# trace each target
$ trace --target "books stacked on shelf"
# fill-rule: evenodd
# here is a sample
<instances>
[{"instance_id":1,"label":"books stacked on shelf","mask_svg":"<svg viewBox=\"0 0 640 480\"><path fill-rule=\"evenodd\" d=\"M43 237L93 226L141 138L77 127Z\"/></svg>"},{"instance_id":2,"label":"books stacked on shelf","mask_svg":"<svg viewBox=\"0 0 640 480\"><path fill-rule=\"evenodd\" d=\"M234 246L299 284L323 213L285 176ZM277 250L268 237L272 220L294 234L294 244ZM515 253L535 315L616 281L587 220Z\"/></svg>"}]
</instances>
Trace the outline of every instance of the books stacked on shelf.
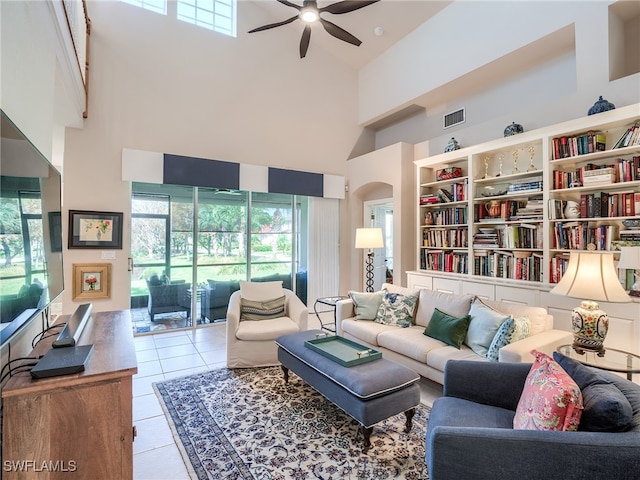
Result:
<instances>
[{"instance_id":1,"label":"books stacked on shelf","mask_svg":"<svg viewBox=\"0 0 640 480\"><path fill-rule=\"evenodd\" d=\"M549 204L548 215L550 220L556 220L565 218L564 213L566 206L566 201L558 199L550 199Z\"/></svg>"},{"instance_id":2,"label":"books stacked on shelf","mask_svg":"<svg viewBox=\"0 0 640 480\"><path fill-rule=\"evenodd\" d=\"M425 228L423 231L423 243L424 247L433 248L463 248L468 246L468 228L451 228L447 229L441 228Z\"/></svg>"},{"instance_id":3,"label":"books stacked on shelf","mask_svg":"<svg viewBox=\"0 0 640 480\"><path fill-rule=\"evenodd\" d=\"M614 167L604 167L600 168L582 171L582 183L585 187L604 184L615 183L617 182L617 169Z\"/></svg>"},{"instance_id":4,"label":"books stacked on shelf","mask_svg":"<svg viewBox=\"0 0 640 480\"><path fill-rule=\"evenodd\" d=\"M456 252L445 250L438 251L426 250L421 250L421 269L453 273L462 273L466 274L468 270L468 256L466 252Z\"/></svg>"},{"instance_id":5,"label":"books stacked on shelf","mask_svg":"<svg viewBox=\"0 0 640 480\"><path fill-rule=\"evenodd\" d=\"M619 234L621 242L622 241L640 241L640 229L624 229L626 230L621 230Z\"/></svg>"},{"instance_id":6,"label":"books stacked on shelf","mask_svg":"<svg viewBox=\"0 0 640 480\"><path fill-rule=\"evenodd\" d=\"M617 159L618 174L618 178L620 182L636 181L640 180L640 156L635 156L628 160L621 158Z\"/></svg>"},{"instance_id":7,"label":"books stacked on shelf","mask_svg":"<svg viewBox=\"0 0 640 480\"><path fill-rule=\"evenodd\" d=\"M590 131L574 136L564 136L553 139L553 159L558 159L602 151L606 150L606 136L601 132Z\"/></svg>"},{"instance_id":8,"label":"books stacked on shelf","mask_svg":"<svg viewBox=\"0 0 640 480\"><path fill-rule=\"evenodd\" d=\"M541 281L542 277L542 255L524 251L512 252L501 250L491 252L487 251L474 252L474 274L489 277L521 280L528 281Z\"/></svg>"},{"instance_id":9,"label":"books stacked on shelf","mask_svg":"<svg viewBox=\"0 0 640 480\"><path fill-rule=\"evenodd\" d=\"M451 183L451 196L454 202L461 202L467 199L467 188L469 183L466 179L462 182Z\"/></svg>"},{"instance_id":10,"label":"books stacked on shelf","mask_svg":"<svg viewBox=\"0 0 640 480\"><path fill-rule=\"evenodd\" d=\"M466 225L467 221L467 211L466 207L448 207L444 208L431 210L431 215L433 219L433 225L443 226L444 225Z\"/></svg>"},{"instance_id":11,"label":"books stacked on shelf","mask_svg":"<svg viewBox=\"0 0 640 480\"><path fill-rule=\"evenodd\" d=\"M474 234L473 243L473 247L477 249L486 249L501 248L501 239L499 234L497 230L492 228L483 229L478 233Z\"/></svg>"},{"instance_id":12,"label":"books stacked on shelf","mask_svg":"<svg viewBox=\"0 0 640 480\"><path fill-rule=\"evenodd\" d=\"M561 253L555 255L551 258L550 265L550 283L558 283L564 274L567 268L569 261L570 255Z\"/></svg>"},{"instance_id":13,"label":"books stacked on shelf","mask_svg":"<svg viewBox=\"0 0 640 480\"><path fill-rule=\"evenodd\" d=\"M529 249L533 248L538 249L543 249L543 241L542 224L514 224L510 225L507 225L503 228L499 229L501 234L501 243L503 248L516 249Z\"/></svg>"},{"instance_id":14,"label":"books stacked on shelf","mask_svg":"<svg viewBox=\"0 0 640 480\"><path fill-rule=\"evenodd\" d=\"M453 201L453 197L452 193L445 189L441 188L439 188L436 193L436 194L438 198L441 203L448 203Z\"/></svg>"},{"instance_id":15,"label":"books stacked on shelf","mask_svg":"<svg viewBox=\"0 0 640 480\"><path fill-rule=\"evenodd\" d=\"M619 158L615 164L598 165L590 163L571 171L557 170L553 170L553 189L560 189L573 188L583 186L591 186L601 184L615 183L619 181L631 181L629 180L622 180L618 173L621 168L620 163L626 161Z\"/></svg>"},{"instance_id":16,"label":"books stacked on shelf","mask_svg":"<svg viewBox=\"0 0 640 480\"><path fill-rule=\"evenodd\" d=\"M552 244L552 248L575 250L587 250L591 244L598 250L611 250L613 243L617 237L618 227L615 225L597 225L593 222L574 222L564 223L559 222L554 225Z\"/></svg>"},{"instance_id":17,"label":"books stacked on shelf","mask_svg":"<svg viewBox=\"0 0 640 480\"><path fill-rule=\"evenodd\" d=\"M634 216L640 213L640 192L632 192L634 191L612 193L602 191L580 195L580 218L596 218L615 217Z\"/></svg>"},{"instance_id":18,"label":"books stacked on shelf","mask_svg":"<svg viewBox=\"0 0 640 480\"><path fill-rule=\"evenodd\" d=\"M424 205L435 204L439 203L439 199L437 195L433 194L428 194L424 195L420 195L420 205Z\"/></svg>"},{"instance_id":19,"label":"books stacked on shelf","mask_svg":"<svg viewBox=\"0 0 640 480\"><path fill-rule=\"evenodd\" d=\"M613 148L622 148L630 146L640 145L640 124L636 123L628 128L614 145Z\"/></svg>"},{"instance_id":20,"label":"books stacked on shelf","mask_svg":"<svg viewBox=\"0 0 640 480\"><path fill-rule=\"evenodd\" d=\"M516 209L515 214L511 215L510 220L543 220L543 201L542 197L535 197L527 200L524 204L519 204Z\"/></svg>"},{"instance_id":21,"label":"books stacked on shelf","mask_svg":"<svg viewBox=\"0 0 640 480\"><path fill-rule=\"evenodd\" d=\"M507 191L508 194L521 193L533 191L542 191L543 182L542 179L542 175L537 176L518 179L514 181L508 186Z\"/></svg>"}]
</instances>

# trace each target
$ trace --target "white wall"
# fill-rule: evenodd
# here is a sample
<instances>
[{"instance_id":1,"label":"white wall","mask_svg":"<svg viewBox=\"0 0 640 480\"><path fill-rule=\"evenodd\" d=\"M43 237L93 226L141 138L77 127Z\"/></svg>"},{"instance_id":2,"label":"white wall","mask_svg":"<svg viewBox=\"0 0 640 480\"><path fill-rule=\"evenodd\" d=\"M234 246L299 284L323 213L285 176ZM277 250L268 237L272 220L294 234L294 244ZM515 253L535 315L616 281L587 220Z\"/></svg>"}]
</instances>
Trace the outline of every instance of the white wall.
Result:
<instances>
[{"instance_id":1,"label":"white wall","mask_svg":"<svg viewBox=\"0 0 640 480\"><path fill-rule=\"evenodd\" d=\"M125 213L124 248L116 253L112 274L114 280L111 300L94 300L95 311L128 308L129 279L127 269L130 229L130 184L121 180L121 149L126 148L170 153L259 165L266 165L342 175L346 173L346 161L363 129L357 125L357 73L317 50L302 61L298 55L299 33L286 28L250 35L243 33L263 21L252 2L238 2L238 38L232 38L119 2L89 2L89 14L92 21L89 114L82 129L68 129L66 140L65 173L65 209L121 211ZM70 250L65 252L67 279L73 263L100 261L100 250ZM76 308L69 290L64 293L64 309L68 312Z\"/></svg>"},{"instance_id":2,"label":"white wall","mask_svg":"<svg viewBox=\"0 0 640 480\"><path fill-rule=\"evenodd\" d=\"M455 2L360 71L359 82L359 120L365 124L412 104L426 106L426 119L420 115L406 121L403 132L411 132L424 127L422 140L431 140L432 153L441 153L450 137L454 136L465 146L501 137L503 129L514 120L528 130L584 116L600 94L620 107L640 100L640 73L609 82L609 60L608 1L579 2ZM407 140L394 125L377 132L376 148ZM462 107L466 107L467 123L446 130L442 126L442 115Z\"/></svg>"},{"instance_id":3,"label":"white wall","mask_svg":"<svg viewBox=\"0 0 640 480\"><path fill-rule=\"evenodd\" d=\"M394 217L393 233L394 241L393 255L394 261L394 284L406 285L406 270L415 269L415 228L413 227L415 218L414 146L406 143L398 143L348 161L349 190L342 205L340 238L341 252L341 275L340 288L342 295L351 289L363 291L363 251L355 249L355 228L368 226L363 217L364 201L392 197Z\"/></svg>"}]
</instances>

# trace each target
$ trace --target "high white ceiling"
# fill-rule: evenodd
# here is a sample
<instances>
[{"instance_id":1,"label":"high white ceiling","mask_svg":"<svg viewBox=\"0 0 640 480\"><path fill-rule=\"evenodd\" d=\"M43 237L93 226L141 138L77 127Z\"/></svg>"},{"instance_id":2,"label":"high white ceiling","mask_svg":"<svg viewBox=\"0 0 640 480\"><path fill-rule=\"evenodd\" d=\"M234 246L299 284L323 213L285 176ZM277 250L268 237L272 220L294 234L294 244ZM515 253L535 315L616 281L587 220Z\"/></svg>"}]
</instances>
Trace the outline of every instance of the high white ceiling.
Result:
<instances>
[{"instance_id":1,"label":"high white ceiling","mask_svg":"<svg viewBox=\"0 0 640 480\"><path fill-rule=\"evenodd\" d=\"M365 65L382 53L452 2L450 1L411 0L382 0L379 2L349 13L337 15L323 13L323 17L347 31L362 41L361 45L357 47L336 38L327 33L319 23L313 25L309 49L307 58L312 57L315 49L324 49L340 60L358 69ZM259 17L262 22L250 28L254 28L288 19L296 15L297 10L273 0L260 0L251 3L261 10ZM295 50L296 54L304 26L302 21L296 20L289 24L277 28L288 29L296 46ZM265 39L270 35L271 29L251 34ZM318 0L318 7L321 8L337 1ZM376 27L382 27L382 35L378 36L373 32ZM301 6L303 0L289 0Z\"/></svg>"}]
</instances>

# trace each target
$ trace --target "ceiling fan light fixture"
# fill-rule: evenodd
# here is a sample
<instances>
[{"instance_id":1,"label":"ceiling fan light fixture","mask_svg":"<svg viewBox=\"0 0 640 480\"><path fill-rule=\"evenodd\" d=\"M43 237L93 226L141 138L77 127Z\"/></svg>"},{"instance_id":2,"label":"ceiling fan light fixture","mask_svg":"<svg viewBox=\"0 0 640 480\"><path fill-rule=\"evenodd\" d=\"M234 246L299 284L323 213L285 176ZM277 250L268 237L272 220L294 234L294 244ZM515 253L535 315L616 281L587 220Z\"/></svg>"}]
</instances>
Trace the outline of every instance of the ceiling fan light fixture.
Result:
<instances>
[{"instance_id":1,"label":"ceiling fan light fixture","mask_svg":"<svg viewBox=\"0 0 640 480\"><path fill-rule=\"evenodd\" d=\"M303 21L307 23L311 23L316 22L319 18L319 13L317 9L312 7L305 7L300 10L299 18Z\"/></svg>"}]
</instances>

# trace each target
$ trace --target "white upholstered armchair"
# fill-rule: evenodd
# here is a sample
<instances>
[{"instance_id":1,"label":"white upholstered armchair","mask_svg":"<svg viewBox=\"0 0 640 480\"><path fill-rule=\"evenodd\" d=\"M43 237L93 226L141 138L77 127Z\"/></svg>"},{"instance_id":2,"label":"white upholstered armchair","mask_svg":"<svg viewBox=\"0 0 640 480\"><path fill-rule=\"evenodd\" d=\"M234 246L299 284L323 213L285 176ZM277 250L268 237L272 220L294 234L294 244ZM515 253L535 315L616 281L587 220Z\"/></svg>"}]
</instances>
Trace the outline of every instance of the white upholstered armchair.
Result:
<instances>
[{"instance_id":1,"label":"white upholstered armchair","mask_svg":"<svg viewBox=\"0 0 640 480\"><path fill-rule=\"evenodd\" d=\"M230 297L226 320L227 367L232 368L240 368L278 365L277 354L277 347L274 340L284 334L307 330L308 309L296 295L290 290L282 288L282 282L241 282L241 290L233 293ZM274 308L274 301L284 296L284 311Z\"/></svg>"}]
</instances>

